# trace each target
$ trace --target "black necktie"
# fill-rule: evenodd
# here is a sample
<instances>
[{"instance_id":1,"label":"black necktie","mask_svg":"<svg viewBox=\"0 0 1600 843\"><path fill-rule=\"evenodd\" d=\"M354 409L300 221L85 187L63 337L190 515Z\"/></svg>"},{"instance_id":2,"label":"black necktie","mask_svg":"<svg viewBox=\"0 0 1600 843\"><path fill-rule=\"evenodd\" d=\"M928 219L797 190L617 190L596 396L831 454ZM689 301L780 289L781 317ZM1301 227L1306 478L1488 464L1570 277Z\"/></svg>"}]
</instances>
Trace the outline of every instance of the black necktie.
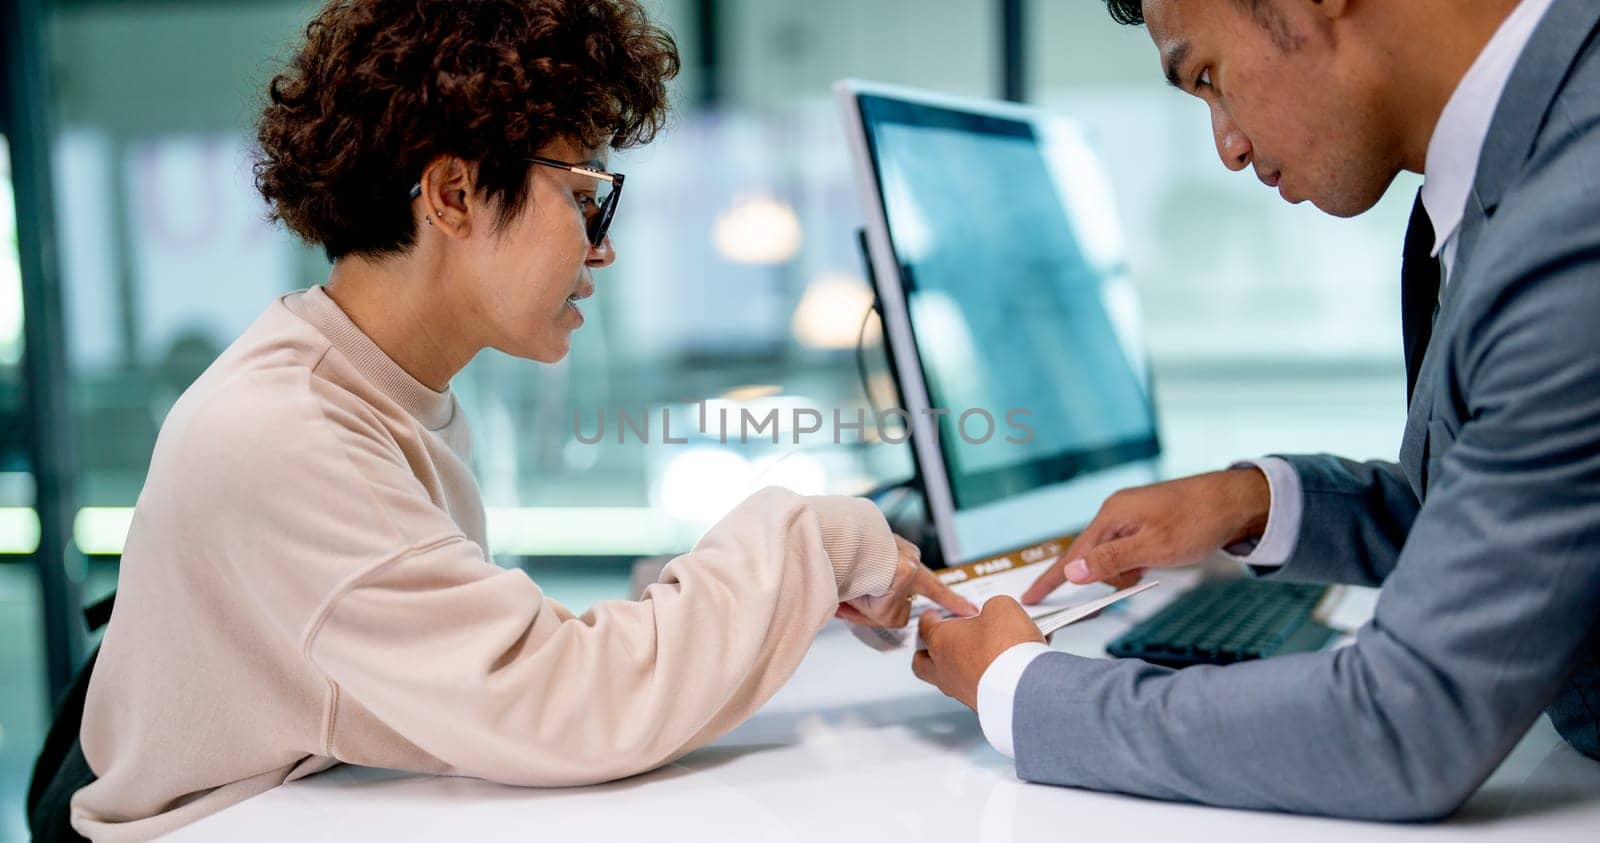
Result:
<instances>
[{"instance_id":1,"label":"black necktie","mask_svg":"<svg viewBox=\"0 0 1600 843\"><path fill-rule=\"evenodd\" d=\"M1402 317L1404 352L1407 374L1407 389L1408 405L1413 393L1424 354L1430 340L1439 297L1442 273L1441 263L1431 255L1436 234L1422 202L1420 190L1411 215L1405 239L1402 269Z\"/></svg>"}]
</instances>

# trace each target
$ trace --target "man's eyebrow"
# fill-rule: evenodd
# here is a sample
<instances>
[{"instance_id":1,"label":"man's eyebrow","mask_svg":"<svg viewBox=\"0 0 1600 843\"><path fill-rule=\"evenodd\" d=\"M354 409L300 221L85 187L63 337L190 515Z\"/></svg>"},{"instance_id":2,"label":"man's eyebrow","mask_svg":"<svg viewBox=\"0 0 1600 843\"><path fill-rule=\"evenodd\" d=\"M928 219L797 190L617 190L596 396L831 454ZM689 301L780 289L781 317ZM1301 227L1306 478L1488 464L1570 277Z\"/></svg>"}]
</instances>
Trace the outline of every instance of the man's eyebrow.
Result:
<instances>
[{"instance_id":1,"label":"man's eyebrow","mask_svg":"<svg viewBox=\"0 0 1600 843\"><path fill-rule=\"evenodd\" d=\"M1191 50L1191 44L1187 41L1182 41L1165 52L1164 69L1168 84L1176 88L1183 89L1184 87L1179 77L1179 68L1187 58Z\"/></svg>"}]
</instances>

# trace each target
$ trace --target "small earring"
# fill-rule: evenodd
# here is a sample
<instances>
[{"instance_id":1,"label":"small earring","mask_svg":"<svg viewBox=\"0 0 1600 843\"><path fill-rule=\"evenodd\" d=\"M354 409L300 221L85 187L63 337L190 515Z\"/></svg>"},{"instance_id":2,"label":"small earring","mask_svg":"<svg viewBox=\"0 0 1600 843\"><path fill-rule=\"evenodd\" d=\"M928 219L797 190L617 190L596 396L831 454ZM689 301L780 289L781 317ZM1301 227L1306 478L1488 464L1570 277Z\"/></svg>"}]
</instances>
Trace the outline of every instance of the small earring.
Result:
<instances>
[{"instance_id":1,"label":"small earring","mask_svg":"<svg viewBox=\"0 0 1600 843\"><path fill-rule=\"evenodd\" d=\"M431 225L431 215L425 215L425 221L430 227Z\"/></svg>"}]
</instances>

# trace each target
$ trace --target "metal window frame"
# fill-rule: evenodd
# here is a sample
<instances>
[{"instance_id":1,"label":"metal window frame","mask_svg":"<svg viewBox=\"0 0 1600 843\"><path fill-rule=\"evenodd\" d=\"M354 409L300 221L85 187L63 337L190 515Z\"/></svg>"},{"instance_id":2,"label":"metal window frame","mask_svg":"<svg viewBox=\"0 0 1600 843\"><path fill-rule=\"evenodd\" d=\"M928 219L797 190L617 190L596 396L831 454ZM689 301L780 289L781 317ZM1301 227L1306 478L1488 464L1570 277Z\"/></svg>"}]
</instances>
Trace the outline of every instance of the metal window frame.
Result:
<instances>
[{"instance_id":1,"label":"metal window frame","mask_svg":"<svg viewBox=\"0 0 1600 843\"><path fill-rule=\"evenodd\" d=\"M1012 102L1023 103L1028 100L1028 84L1026 14L1026 5L1029 0L998 0L998 12L1000 16L1001 60L1001 98Z\"/></svg>"},{"instance_id":2,"label":"metal window frame","mask_svg":"<svg viewBox=\"0 0 1600 843\"><path fill-rule=\"evenodd\" d=\"M9 142L17 220L18 254L23 286L25 422L36 492L35 507L39 522L39 544L32 557L40 582L48 683L52 701L61 698L86 654L87 633L81 615L81 577L85 565L73 544L72 529L76 508L76 463L66 350L67 329L62 298L62 278L56 239L51 160L53 129L45 37L45 11L42 0L11 0L0 5L0 122Z\"/></svg>"}]
</instances>

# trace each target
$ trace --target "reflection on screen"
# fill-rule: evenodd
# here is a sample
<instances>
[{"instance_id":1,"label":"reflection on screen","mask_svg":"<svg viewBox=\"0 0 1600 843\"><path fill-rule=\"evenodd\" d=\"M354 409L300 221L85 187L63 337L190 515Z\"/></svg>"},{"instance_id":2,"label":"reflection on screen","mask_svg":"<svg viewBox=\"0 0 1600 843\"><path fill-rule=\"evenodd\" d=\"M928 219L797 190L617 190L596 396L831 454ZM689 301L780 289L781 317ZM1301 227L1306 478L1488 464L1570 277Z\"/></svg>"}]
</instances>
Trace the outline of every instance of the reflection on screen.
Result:
<instances>
[{"instance_id":1,"label":"reflection on screen","mask_svg":"<svg viewBox=\"0 0 1600 843\"><path fill-rule=\"evenodd\" d=\"M1084 257L1049 167L1029 124L864 96L863 109L872 138L890 232L907 295L912 325L933 407L953 411L939 417L939 437L958 510L969 508L1153 455L1158 452L1148 391L1128 358L1107 311L1105 278Z\"/></svg>"}]
</instances>

